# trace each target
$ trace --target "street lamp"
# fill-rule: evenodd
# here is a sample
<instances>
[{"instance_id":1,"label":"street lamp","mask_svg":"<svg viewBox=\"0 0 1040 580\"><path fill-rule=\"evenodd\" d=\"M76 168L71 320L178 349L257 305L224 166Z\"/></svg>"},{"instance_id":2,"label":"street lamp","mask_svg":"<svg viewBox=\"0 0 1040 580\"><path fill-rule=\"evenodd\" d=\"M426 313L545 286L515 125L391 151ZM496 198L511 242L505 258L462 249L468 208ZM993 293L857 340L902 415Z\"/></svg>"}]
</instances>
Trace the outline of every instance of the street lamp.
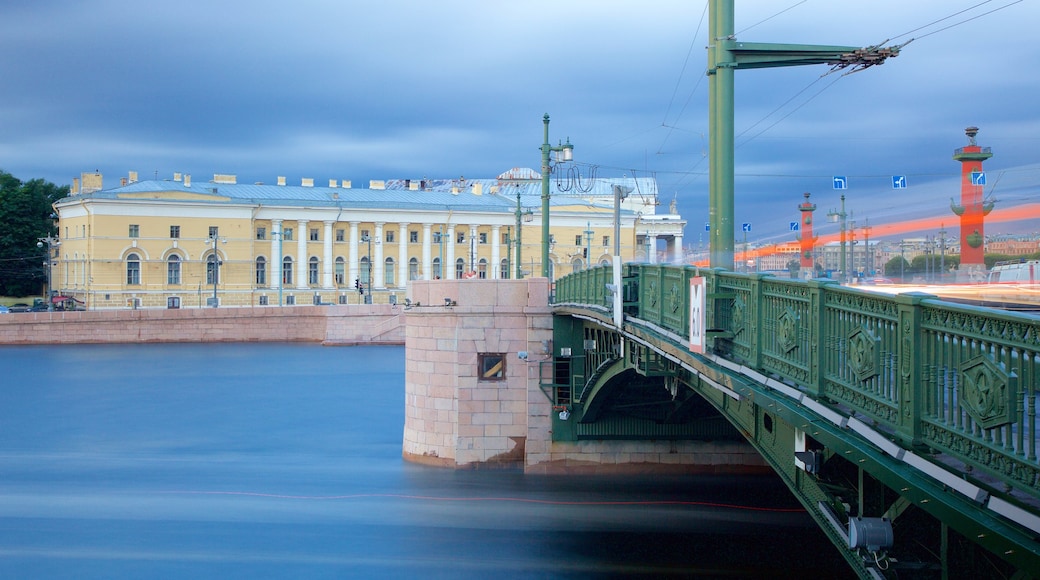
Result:
<instances>
[{"instance_id":1,"label":"street lamp","mask_svg":"<svg viewBox=\"0 0 1040 580\"><path fill-rule=\"evenodd\" d=\"M57 237L48 236L44 238L38 238L37 247L42 248L46 243L47 251L47 307L48 311L54 311L53 298L54 294L52 286L52 269L53 253L52 249L60 245L60 241Z\"/></svg>"},{"instance_id":2,"label":"street lamp","mask_svg":"<svg viewBox=\"0 0 1040 580\"><path fill-rule=\"evenodd\" d=\"M367 252L367 269L365 273L365 281L368 285L368 292L366 295L363 290L361 294L365 295L365 304L371 303L372 279L372 264L371 260L372 246L372 239L370 235L366 234L361 237L361 242L367 242L368 247Z\"/></svg>"},{"instance_id":3,"label":"street lamp","mask_svg":"<svg viewBox=\"0 0 1040 580\"><path fill-rule=\"evenodd\" d=\"M523 279L522 266L522 254L521 250L522 242L522 222L529 222L533 220L533 213L530 209L523 211L521 205L521 193L519 185L517 185L516 192L517 201L515 214L516 220L516 229L517 233L515 250L516 254L516 279Z\"/></svg>"},{"instance_id":4,"label":"street lamp","mask_svg":"<svg viewBox=\"0 0 1040 580\"><path fill-rule=\"evenodd\" d=\"M837 211L831 210L827 215L831 220L840 222L840 260L841 282L847 282L845 245L846 247L846 219L848 216L845 211L845 196L841 195L841 211Z\"/></svg>"},{"instance_id":5,"label":"street lamp","mask_svg":"<svg viewBox=\"0 0 1040 580\"><path fill-rule=\"evenodd\" d=\"M541 148L542 210L542 277L550 278L549 254L550 236L549 230L550 226L549 207L550 194L549 189L549 180L551 168L550 163L550 152L558 152L557 162L570 162L573 158L573 148L568 139L565 144L555 147L551 146L549 142L549 128L550 116L546 113L543 118L543 130L544 136Z\"/></svg>"},{"instance_id":6,"label":"street lamp","mask_svg":"<svg viewBox=\"0 0 1040 580\"><path fill-rule=\"evenodd\" d=\"M218 240L226 245L228 239L219 237L215 231L210 235L210 241L212 244L212 254L210 259L213 288L212 308L218 308L218 291L219 267L222 263L219 259L217 251Z\"/></svg>"}]
</instances>

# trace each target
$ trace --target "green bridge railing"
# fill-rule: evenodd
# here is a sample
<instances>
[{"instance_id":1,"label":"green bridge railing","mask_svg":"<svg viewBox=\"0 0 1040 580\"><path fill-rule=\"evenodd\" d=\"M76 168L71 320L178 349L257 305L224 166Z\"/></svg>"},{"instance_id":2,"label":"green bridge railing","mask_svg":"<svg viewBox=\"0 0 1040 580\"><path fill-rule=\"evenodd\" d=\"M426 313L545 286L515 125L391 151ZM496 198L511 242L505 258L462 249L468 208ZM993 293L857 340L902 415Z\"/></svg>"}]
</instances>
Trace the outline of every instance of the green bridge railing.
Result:
<instances>
[{"instance_id":1,"label":"green bridge railing","mask_svg":"<svg viewBox=\"0 0 1040 580\"><path fill-rule=\"evenodd\" d=\"M952 303L921 293L886 295L844 286L828 281L799 281L682 266L626 264L621 274L625 313L688 339L690 329L690 278L706 277L708 346L712 352L789 383L820 402L841 407L867 417L905 449L923 446L962 461L969 471L990 476L1033 497L1040 498L1040 464L1037 457L1037 390L1040 385L1040 317ZM599 266L557 280L554 303L586 305L611 310L611 268Z\"/></svg>"}]
</instances>

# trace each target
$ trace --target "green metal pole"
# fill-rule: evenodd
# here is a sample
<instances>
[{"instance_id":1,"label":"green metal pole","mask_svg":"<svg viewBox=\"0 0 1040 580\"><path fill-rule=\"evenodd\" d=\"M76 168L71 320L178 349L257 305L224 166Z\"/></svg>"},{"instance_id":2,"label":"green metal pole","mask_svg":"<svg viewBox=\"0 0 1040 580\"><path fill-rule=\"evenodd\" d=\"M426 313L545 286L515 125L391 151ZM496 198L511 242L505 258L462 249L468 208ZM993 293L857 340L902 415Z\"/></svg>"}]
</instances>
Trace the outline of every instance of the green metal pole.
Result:
<instances>
[{"instance_id":1,"label":"green metal pole","mask_svg":"<svg viewBox=\"0 0 1040 580\"><path fill-rule=\"evenodd\" d=\"M709 24L711 33L708 69L711 100L709 113L710 199L709 218L710 266L732 270L734 266L734 96L734 72L736 64L732 53L728 48L734 36L734 0L715 0L709 4Z\"/></svg>"},{"instance_id":2,"label":"green metal pole","mask_svg":"<svg viewBox=\"0 0 1040 580\"><path fill-rule=\"evenodd\" d=\"M522 255L521 251L522 239L522 223L521 198L519 186L518 185L517 191L516 229L517 233L515 242L516 246L515 250L516 272L516 279L523 279L522 268Z\"/></svg>"},{"instance_id":3,"label":"green metal pole","mask_svg":"<svg viewBox=\"0 0 1040 580\"><path fill-rule=\"evenodd\" d=\"M543 118L543 129L544 136L541 151L541 168L542 190L541 194L542 208L542 277L550 278L549 256L550 224L549 184L550 174L550 156L551 146L549 142L549 126L550 118L547 112Z\"/></svg>"}]
</instances>

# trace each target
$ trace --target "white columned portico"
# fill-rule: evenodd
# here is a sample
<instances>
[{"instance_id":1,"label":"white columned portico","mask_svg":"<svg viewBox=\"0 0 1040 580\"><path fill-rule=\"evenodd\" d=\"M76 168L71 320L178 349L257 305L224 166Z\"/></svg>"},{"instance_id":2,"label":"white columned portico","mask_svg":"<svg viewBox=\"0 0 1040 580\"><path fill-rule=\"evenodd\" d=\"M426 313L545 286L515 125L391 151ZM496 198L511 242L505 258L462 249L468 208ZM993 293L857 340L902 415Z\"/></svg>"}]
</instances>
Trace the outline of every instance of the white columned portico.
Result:
<instances>
[{"instance_id":1,"label":"white columned portico","mask_svg":"<svg viewBox=\"0 0 1040 580\"><path fill-rule=\"evenodd\" d=\"M282 286L282 257L281 253L282 239L282 219L272 219L271 259L271 279L268 287L279 290Z\"/></svg>"},{"instance_id":2,"label":"white columned portico","mask_svg":"<svg viewBox=\"0 0 1040 580\"><path fill-rule=\"evenodd\" d=\"M335 222L331 220L323 220L324 227L323 238L324 245L323 249L322 272L323 277L322 286L325 289L334 289L333 267L334 263L333 250L333 226Z\"/></svg>"},{"instance_id":3,"label":"white columned portico","mask_svg":"<svg viewBox=\"0 0 1040 580\"><path fill-rule=\"evenodd\" d=\"M432 223L422 223L422 270L421 275L423 280L428 280L432 279Z\"/></svg>"},{"instance_id":4,"label":"white columned portico","mask_svg":"<svg viewBox=\"0 0 1040 580\"><path fill-rule=\"evenodd\" d=\"M297 230L297 245L296 288L303 290L308 289L308 272L307 249L307 243L309 236L307 230L308 220L303 219L299 219Z\"/></svg>"},{"instance_id":5,"label":"white columned portico","mask_svg":"<svg viewBox=\"0 0 1040 580\"><path fill-rule=\"evenodd\" d=\"M442 277L445 279L455 279L455 248L456 244L455 229L454 224L448 225L447 240L442 239L442 243L446 244L447 248L446 256L442 265Z\"/></svg>"},{"instance_id":6,"label":"white columned portico","mask_svg":"<svg viewBox=\"0 0 1040 580\"><path fill-rule=\"evenodd\" d=\"M375 264L373 279L371 283L373 288L385 288L383 245L383 228L386 222L375 222L375 235L372 241L374 255L371 259Z\"/></svg>"},{"instance_id":7,"label":"white columned portico","mask_svg":"<svg viewBox=\"0 0 1040 580\"><path fill-rule=\"evenodd\" d=\"M491 242L492 246L490 271L489 279L500 279L500 263L501 259L500 250L500 240L501 236L500 232L501 226L497 225L493 225L491 234L492 238Z\"/></svg>"},{"instance_id":8,"label":"white columned portico","mask_svg":"<svg viewBox=\"0 0 1040 580\"><path fill-rule=\"evenodd\" d=\"M409 223L403 222L399 224L398 243L398 260L399 264L398 271L399 276L395 286L405 288L409 279L409 269L408 246L409 242L408 233Z\"/></svg>"},{"instance_id":9,"label":"white columned portico","mask_svg":"<svg viewBox=\"0 0 1040 580\"><path fill-rule=\"evenodd\" d=\"M359 244L359 226L360 222L352 220L349 224L349 275L347 283L352 285L354 281L359 280L360 267Z\"/></svg>"}]
</instances>

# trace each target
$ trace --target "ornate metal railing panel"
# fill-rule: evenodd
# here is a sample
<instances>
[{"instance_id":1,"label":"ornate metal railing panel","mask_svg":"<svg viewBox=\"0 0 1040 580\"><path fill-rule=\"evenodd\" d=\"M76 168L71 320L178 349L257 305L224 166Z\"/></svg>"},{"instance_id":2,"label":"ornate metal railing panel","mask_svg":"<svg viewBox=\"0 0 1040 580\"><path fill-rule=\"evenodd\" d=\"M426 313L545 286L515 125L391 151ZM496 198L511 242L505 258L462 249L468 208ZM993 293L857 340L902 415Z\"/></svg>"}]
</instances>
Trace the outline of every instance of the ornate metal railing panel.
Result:
<instances>
[{"instance_id":1,"label":"ornate metal railing panel","mask_svg":"<svg viewBox=\"0 0 1040 580\"><path fill-rule=\"evenodd\" d=\"M926 446L964 462L971 469L999 478L1006 484L1040 499L1040 464L1037 453L1040 430L1036 416L1040 383L1040 317L944 302L929 295L912 293L890 296L819 281L806 282L678 266L625 265L633 285L638 283L638 308L628 307L629 314L684 338L689 334L689 279L695 275L707 277L709 345L713 351L793 385L820 401L872 419L877 427L906 448ZM609 281L608 273L597 277L588 270L557 281L557 300L611 307L602 290Z\"/></svg>"}]
</instances>

